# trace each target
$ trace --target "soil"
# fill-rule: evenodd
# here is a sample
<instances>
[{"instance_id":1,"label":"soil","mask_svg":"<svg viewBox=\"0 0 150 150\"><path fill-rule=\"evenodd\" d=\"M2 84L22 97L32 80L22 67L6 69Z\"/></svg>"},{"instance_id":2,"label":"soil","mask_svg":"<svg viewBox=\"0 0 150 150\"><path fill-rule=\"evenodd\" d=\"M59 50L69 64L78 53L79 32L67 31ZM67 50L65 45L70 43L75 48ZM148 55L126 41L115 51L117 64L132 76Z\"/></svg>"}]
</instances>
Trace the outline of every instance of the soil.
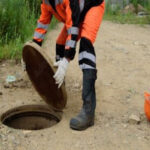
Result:
<instances>
[{"instance_id":1,"label":"soil","mask_svg":"<svg viewBox=\"0 0 150 150\"><path fill-rule=\"evenodd\" d=\"M72 130L69 127L69 120L78 113L82 104L81 94L82 84L82 73L78 65L78 52L76 55L75 60L71 62L65 79L66 81L66 87L68 98L67 105L63 112L62 120L56 125L44 130L32 131L16 130L3 125L0 122L0 150L69 150L117 150L115 149L124 150L149 150L150 146L150 124L145 117L143 108L144 106L144 91L150 91L150 65L150 26L146 26L142 27L137 25L120 24L104 21L98 34L97 40L95 43L95 48L97 56L97 60L98 78L96 82L97 103L95 125L86 130L81 132ZM46 104L44 102L33 88L26 74L22 69L21 64L16 64L16 62L7 60L0 63L0 115L10 109L19 106L29 104ZM54 60L55 54L54 50L56 38L62 28L62 24L59 24L56 29L48 33L44 46L46 52L51 53L51 59ZM19 81L15 84L10 86L5 83L6 77L9 75L17 75ZM131 115L135 115L140 118L140 122L132 124L129 120Z\"/></svg>"}]
</instances>

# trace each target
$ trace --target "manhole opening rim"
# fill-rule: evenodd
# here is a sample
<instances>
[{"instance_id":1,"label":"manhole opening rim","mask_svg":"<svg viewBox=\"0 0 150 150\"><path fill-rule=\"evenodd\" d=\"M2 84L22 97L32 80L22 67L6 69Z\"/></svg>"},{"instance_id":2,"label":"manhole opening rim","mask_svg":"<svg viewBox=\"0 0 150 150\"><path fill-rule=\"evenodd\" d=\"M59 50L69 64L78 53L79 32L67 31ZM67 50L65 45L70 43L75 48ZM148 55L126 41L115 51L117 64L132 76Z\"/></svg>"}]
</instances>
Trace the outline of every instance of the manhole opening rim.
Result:
<instances>
[{"instance_id":1,"label":"manhole opening rim","mask_svg":"<svg viewBox=\"0 0 150 150\"><path fill-rule=\"evenodd\" d=\"M46 114L50 116L56 120L58 122L60 122L62 118L62 111L55 111L51 108L46 106L47 105L25 105L16 107L13 108L8 110L2 114L0 116L0 120L3 124L5 121L6 119L7 121L7 119L16 115L16 116L20 114L32 113L37 114L35 113L40 113L40 111L42 115L42 113L45 114Z\"/></svg>"}]
</instances>

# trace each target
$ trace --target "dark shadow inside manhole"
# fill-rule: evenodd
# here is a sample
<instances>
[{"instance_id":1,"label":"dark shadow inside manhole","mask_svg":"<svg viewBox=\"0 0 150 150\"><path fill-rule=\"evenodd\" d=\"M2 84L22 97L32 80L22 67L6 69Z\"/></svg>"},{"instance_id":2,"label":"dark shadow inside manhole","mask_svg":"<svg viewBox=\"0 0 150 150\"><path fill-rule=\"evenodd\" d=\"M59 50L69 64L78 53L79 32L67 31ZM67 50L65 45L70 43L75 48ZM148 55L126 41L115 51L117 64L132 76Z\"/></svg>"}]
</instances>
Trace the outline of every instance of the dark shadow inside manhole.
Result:
<instances>
[{"instance_id":1,"label":"dark shadow inside manhole","mask_svg":"<svg viewBox=\"0 0 150 150\"><path fill-rule=\"evenodd\" d=\"M51 127L55 125L61 120L62 112L58 111L54 111L51 109L45 106L35 105L27 105L25 106L21 106L10 110L5 113L1 116L1 120L3 124L9 127L17 129L32 130L38 130L47 128Z\"/></svg>"}]
</instances>

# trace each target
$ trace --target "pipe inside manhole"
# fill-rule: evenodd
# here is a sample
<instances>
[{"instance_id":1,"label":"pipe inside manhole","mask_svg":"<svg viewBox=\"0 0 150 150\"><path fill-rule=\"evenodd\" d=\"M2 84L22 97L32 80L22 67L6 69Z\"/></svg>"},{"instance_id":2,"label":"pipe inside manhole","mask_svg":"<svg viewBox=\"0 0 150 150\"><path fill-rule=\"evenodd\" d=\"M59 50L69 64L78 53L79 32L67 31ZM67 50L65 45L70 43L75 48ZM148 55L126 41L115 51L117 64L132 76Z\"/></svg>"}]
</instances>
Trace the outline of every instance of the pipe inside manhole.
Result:
<instances>
[{"instance_id":1,"label":"pipe inside manhole","mask_svg":"<svg viewBox=\"0 0 150 150\"><path fill-rule=\"evenodd\" d=\"M61 119L62 112L57 112L52 110L48 107L39 105L25 105L27 106L22 106L9 110L1 116L1 120L3 124L7 126L15 129L32 130L38 130L48 128L53 126L57 124Z\"/></svg>"}]
</instances>

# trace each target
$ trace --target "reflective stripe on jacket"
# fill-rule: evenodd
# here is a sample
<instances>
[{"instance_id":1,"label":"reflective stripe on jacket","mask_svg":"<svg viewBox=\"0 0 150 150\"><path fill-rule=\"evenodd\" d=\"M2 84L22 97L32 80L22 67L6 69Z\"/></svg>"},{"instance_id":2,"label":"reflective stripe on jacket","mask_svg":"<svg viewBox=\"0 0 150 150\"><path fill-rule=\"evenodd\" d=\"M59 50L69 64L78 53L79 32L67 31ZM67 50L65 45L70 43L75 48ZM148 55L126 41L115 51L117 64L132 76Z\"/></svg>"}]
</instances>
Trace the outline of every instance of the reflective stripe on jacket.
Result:
<instances>
[{"instance_id":1,"label":"reflective stripe on jacket","mask_svg":"<svg viewBox=\"0 0 150 150\"><path fill-rule=\"evenodd\" d=\"M37 42L42 42L48 29L48 26L50 23L53 15L60 21L65 23L66 28L68 35L66 41L66 47L76 48L76 43L79 32L79 30L78 28L80 23L88 10L92 7L98 5L104 1L102 0L43 0L42 4L41 5L41 15L39 21L38 19L38 24L34 34L34 40L39 41Z\"/></svg>"}]
</instances>

